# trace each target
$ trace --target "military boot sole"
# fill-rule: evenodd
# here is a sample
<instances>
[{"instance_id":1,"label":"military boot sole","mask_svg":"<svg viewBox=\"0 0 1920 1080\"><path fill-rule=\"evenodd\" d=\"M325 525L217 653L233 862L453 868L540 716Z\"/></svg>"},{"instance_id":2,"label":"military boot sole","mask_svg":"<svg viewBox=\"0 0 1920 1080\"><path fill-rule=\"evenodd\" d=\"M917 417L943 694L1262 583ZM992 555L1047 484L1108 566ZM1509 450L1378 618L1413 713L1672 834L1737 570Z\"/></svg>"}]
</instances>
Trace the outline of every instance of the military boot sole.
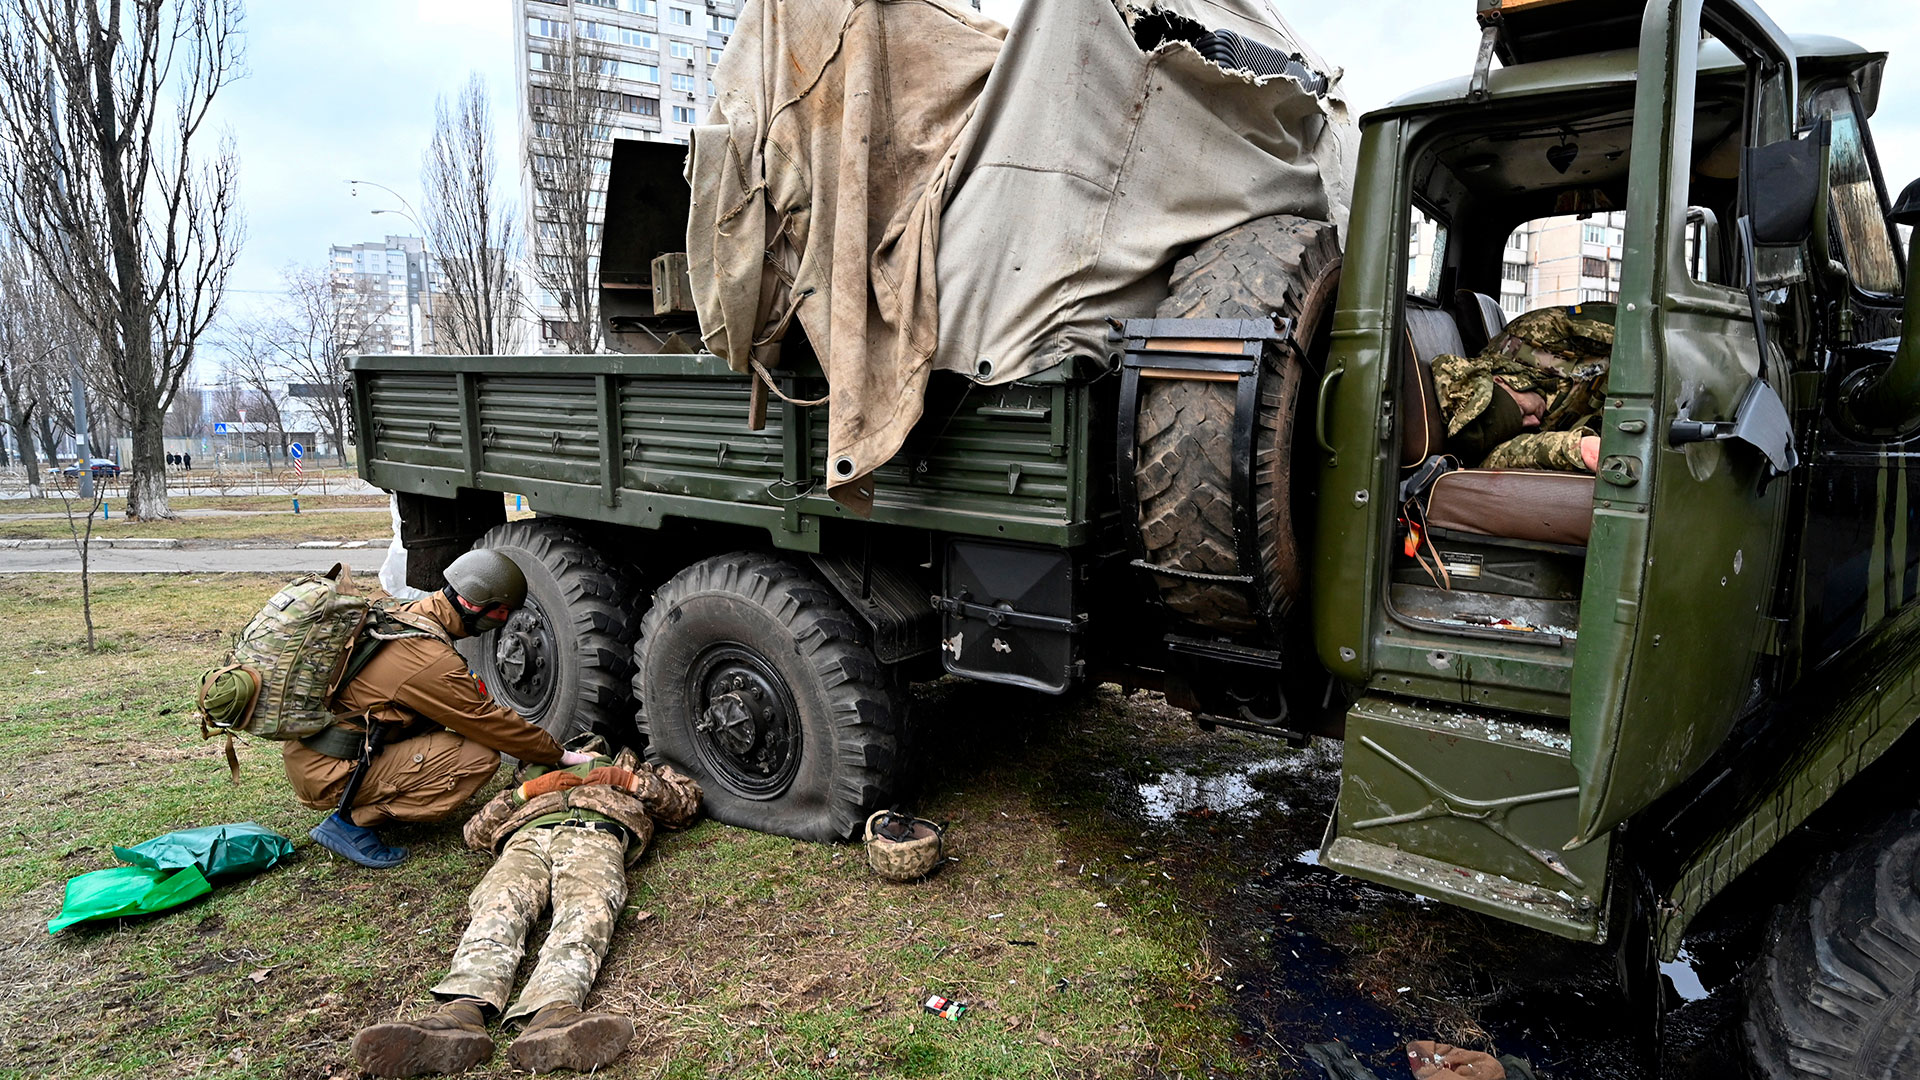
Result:
<instances>
[{"instance_id":1,"label":"military boot sole","mask_svg":"<svg viewBox=\"0 0 1920 1080\"><path fill-rule=\"evenodd\" d=\"M603 1067L613 1062L623 1051L635 1033L634 1025L628 1018L604 1014L588 1014L569 1024L527 1032L514 1041L508 1053L516 1068L539 1072L561 1069L586 1071Z\"/></svg>"},{"instance_id":2,"label":"military boot sole","mask_svg":"<svg viewBox=\"0 0 1920 1080\"><path fill-rule=\"evenodd\" d=\"M494 1042L485 1033L455 1028L433 1029L402 1022L373 1025L356 1034L353 1046L355 1060L363 1071L379 1077L408 1077L462 1072L488 1060L494 1051Z\"/></svg>"}]
</instances>

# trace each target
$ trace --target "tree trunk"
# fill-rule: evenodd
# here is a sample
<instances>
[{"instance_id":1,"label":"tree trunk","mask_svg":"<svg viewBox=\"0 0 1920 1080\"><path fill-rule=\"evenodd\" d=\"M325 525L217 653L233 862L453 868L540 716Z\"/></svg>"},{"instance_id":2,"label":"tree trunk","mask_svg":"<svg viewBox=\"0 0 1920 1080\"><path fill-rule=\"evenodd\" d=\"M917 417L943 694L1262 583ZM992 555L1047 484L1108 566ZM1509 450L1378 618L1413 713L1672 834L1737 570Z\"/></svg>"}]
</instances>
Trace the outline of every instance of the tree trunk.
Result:
<instances>
[{"instance_id":1,"label":"tree trunk","mask_svg":"<svg viewBox=\"0 0 1920 1080\"><path fill-rule=\"evenodd\" d=\"M165 467L164 418L152 402L140 401L133 404L132 440L131 471L127 492L129 515L145 521L173 517L168 502Z\"/></svg>"},{"instance_id":2,"label":"tree trunk","mask_svg":"<svg viewBox=\"0 0 1920 1080\"><path fill-rule=\"evenodd\" d=\"M40 498L44 496L39 463L36 456L30 419L16 414L8 418L20 461L24 469L29 497Z\"/></svg>"},{"instance_id":3,"label":"tree trunk","mask_svg":"<svg viewBox=\"0 0 1920 1080\"><path fill-rule=\"evenodd\" d=\"M57 468L60 464L57 440L50 421L44 413L40 417L38 423L38 431L44 456L49 468Z\"/></svg>"}]
</instances>

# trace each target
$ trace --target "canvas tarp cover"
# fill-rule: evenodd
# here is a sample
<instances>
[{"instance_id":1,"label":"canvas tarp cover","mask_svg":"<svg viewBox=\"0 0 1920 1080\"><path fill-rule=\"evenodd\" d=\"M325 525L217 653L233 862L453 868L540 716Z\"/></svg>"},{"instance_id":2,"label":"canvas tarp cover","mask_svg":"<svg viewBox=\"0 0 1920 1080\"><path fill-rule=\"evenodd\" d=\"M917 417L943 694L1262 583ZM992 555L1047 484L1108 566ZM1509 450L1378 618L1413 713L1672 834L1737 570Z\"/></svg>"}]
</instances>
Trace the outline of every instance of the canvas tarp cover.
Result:
<instances>
[{"instance_id":1,"label":"canvas tarp cover","mask_svg":"<svg viewBox=\"0 0 1920 1080\"><path fill-rule=\"evenodd\" d=\"M836 498L860 508L871 496L870 472L895 454L920 414L928 375L939 368L991 385L1016 380L1076 354L1104 355L1105 318L1149 315L1165 294L1169 263L1192 244L1260 216L1293 213L1346 225L1353 141L1336 77L1264 0L1052 0L1027 3L1010 29L938 0L791 0L747 5L715 77L718 96L706 123L695 130L688 174L693 192L688 241L694 294L707 346L740 370L779 359L776 344L797 318L826 370L829 385L828 482ZM1167 12L1296 54L1332 80L1323 98L1289 78L1223 71L1183 42L1141 49L1131 19Z\"/></svg>"}]
</instances>

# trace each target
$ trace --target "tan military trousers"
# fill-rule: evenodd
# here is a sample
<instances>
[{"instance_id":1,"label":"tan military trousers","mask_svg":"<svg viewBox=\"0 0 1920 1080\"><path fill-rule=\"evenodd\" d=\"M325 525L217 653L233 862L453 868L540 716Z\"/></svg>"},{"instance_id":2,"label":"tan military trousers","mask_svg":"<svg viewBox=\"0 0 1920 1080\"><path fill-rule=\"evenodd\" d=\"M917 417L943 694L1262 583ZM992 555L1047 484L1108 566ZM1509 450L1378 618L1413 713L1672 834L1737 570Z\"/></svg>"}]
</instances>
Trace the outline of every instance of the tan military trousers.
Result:
<instances>
[{"instance_id":1,"label":"tan military trousers","mask_svg":"<svg viewBox=\"0 0 1920 1080\"><path fill-rule=\"evenodd\" d=\"M473 997L487 1002L495 1011L503 1010L532 925L552 897L552 928L519 998L504 1014L507 1021L526 1019L545 1005L564 1002L580 1008L593 984L627 894L624 860L625 842L615 834L565 825L522 829L508 841L498 859L468 899L472 918L455 954L449 975L431 990L438 998Z\"/></svg>"},{"instance_id":2,"label":"tan military trousers","mask_svg":"<svg viewBox=\"0 0 1920 1080\"><path fill-rule=\"evenodd\" d=\"M389 744L374 758L353 808L353 824L373 828L388 822L437 822L455 816L470 797L495 776L500 754L480 743L444 729ZM318 753L295 741L283 743L283 764L297 798L311 809L327 810L335 808L356 763Z\"/></svg>"}]
</instances>

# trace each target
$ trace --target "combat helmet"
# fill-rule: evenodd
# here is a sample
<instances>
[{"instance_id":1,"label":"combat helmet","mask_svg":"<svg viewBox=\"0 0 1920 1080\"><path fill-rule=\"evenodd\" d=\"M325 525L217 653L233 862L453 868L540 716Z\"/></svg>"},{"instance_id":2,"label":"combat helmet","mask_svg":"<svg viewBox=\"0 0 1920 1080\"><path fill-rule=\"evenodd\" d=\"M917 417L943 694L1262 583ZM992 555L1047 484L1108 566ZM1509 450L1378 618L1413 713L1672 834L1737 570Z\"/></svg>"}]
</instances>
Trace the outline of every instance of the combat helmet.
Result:
<instances>
[{"instance_id":1,"label":"combat helmet","mask_svg":"<svg viewBox=\"0 0 1920 1080\"><path fill-rule=\"evenodd\" d=\"M877 874L892 881L907 882L925 876L939 864L943 856L943 829L933 822L890 810L874 812L866 821L864 835L867 863Z\"/></svg>"},{"instance_id":2,"label":"combat helmet","mask_svg":"<svg viewBox=\"0 0 1920 1080\"><path fill-rule=\"evenodd\" d=\"M501 603L516 610L523 605L527 591L526 579L520 568L509 558L496 550L480 548L466 552L451 562L444 571L445 581L458 595L479 608L488 608Z\"/></svg>"}]
</instances>

